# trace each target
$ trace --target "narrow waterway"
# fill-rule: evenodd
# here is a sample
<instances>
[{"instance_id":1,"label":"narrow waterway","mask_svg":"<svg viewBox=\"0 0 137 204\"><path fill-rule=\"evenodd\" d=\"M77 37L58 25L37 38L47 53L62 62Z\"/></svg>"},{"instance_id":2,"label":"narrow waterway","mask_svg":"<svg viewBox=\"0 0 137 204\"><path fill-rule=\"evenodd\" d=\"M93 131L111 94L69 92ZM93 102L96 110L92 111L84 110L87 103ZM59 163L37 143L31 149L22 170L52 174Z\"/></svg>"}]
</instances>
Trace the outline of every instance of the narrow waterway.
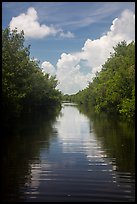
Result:
<instances>
[{"instance_id":1,"label":"narrow waterway","mask_svg":"<svg viewBox=\"0 0 137 204\"><path fill-rule=\"evenodd\" d=\"M36 120L29 124L25 129L21 128L16 130L16 134L7 145L4 150L3 183L3 201L44 202L116 202L120 201L125 202L131 202L135 200L134 163L135 152L134 151L134 129L122 124L117 124L103 118L98 118L90 117L78 109L76 104L68 103L64 103L59 114L55 116L53 120L51 119L48 120L36 117Z\"/></svg>"}]
</instances>

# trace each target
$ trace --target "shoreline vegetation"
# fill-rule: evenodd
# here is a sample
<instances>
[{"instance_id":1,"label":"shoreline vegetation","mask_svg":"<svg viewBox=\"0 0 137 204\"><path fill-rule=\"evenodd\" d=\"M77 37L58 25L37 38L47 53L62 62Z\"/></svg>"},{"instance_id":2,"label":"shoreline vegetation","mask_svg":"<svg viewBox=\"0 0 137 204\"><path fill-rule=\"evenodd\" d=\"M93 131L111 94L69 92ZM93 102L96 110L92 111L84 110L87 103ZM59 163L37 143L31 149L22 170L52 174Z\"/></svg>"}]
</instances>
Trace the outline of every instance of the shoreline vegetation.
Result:
<instances>
[{"instance_id":1,"label":"shoreline vegetation","mask_svg":"<svg viewBox=\"0 0 137 204\"><path fill-rule=\"evenodd\" d=\"M125 41L121 41L123 42L117 44L117 46L113 48L115 52L108 59L103 66L102 70L96 74L96 76L93 81L89 83L88 87L77 93L72 95L64 94L64 100L78 103L81 107L81 105L88 109L94 108L96 113L100 113L104 112L108 114L117 115L126 120L131 121L135 119L135 42L131 42L128 46Z\"/></svg>"},{"instance_id":2,"label":"shoreline vegetation","mask_svg":"<svg viewBox=\"0 0 137 204\"><path fill-rule=\"evenodd\" d=\"M29 113L35 111L44 111L48 112L49 109L53 109L57 106L61 104L61 100L62 94L59 90L56 89L58 82L55 77L48 74L43 73L40 68L39 63L29 58L30 52L29 53L30 46L24 48L24 42L25 42L23 30L21 33L17 33L16 29L11 32L9 28L4 29L2 32L2 109L3 119L6 121L11 120L9 119L20 117L23 112Z\"/></svg>"},{"instance_id":3,"label":"shoreline vegetation","mask_svg":"<svg viewBox=\"0 0 137 204\"><path fill-rule=\"evenodd\" d=\"M44 112L48 112L50 109L54 111L56 107L61 106L61 101L67 101L74 102L87 108L94 107L96 113L100 113L103 112L111 114L117 114L128 120L134 120L135 116L135 42L132 41L128 46L125 40L117 44L117 46L113 48L115 52L110 56L102 67L102 71L98 72L92 82L84 89L72 95L64 94L57 90L58 81L55 76L50 76L49 74L43 73L38 62L30 58L30 51L29 53L30 46L26 47L24 45L25 40L23 31L19 34L15 28L11 33L9 27L2 31L2 113L4 122L20 117L23 112L29 113L37 111Z\"/></svg>"}]
</instances>

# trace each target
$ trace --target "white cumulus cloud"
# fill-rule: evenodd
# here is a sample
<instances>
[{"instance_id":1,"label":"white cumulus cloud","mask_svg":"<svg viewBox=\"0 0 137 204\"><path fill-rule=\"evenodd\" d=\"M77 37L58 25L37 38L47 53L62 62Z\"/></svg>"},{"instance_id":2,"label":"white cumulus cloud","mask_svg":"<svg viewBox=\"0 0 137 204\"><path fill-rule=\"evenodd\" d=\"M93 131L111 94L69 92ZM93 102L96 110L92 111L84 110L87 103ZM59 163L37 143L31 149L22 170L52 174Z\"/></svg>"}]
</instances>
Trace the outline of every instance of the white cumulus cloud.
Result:
<instances>
[{"instance_id":1,"label":"white cumulus cloud","mask_svg":"<svg viewBox=\"0 0 137 204\"><path fill-rule=\"evenodd\" d=\"M87 80L88 82L91 78L91 74L83 75L83 73L81 73L80 68L81 68L79 64L80 61L77 56L70 54L63 53L57 63L57 70L56 74L57 78L58 79L60 83L58 86L59 89L65 93L75 93L79 90L83 89L87 84Z\"/></svg>"},{"instance_id":2,"label":"white cumulus cloud","mask_svg":"<svg viewBox=\"0 0 137 204\"><path fill-rule=\"evenodd\" d=\"M25 37L30 38L41 38L46 37L50 35L52 35L54 36L58 34L62 37L64 37L71 38L75 36L69 31L66 33L65 34L61 28L59 28L57 29L56 27L52 25L48 26L44 24L41 25L38 21L38 17L37 12L33 7L29 7L31 8L28 8L27 13L23 13L16 17L13 17L9 25L11 30L17 28L18 32L22 31L23 29L25 36Z\"/></svg>"},{"instance_id":3,"label":"white cumulus cloud","mask_svg":"<svg viewBox=\"0 0 137 204\"><path fill-rule=\"evenodd\" d=\"M75 53L62 53L56 65L56 69L54 68L56 71L56 76L60 83L59 84L57 88L58 88L64 93L72 94L77 92L78 91L83 89L88 85L89 81L92 81L94 76L96 72L101 70L103 65L110 55L110 53L114 52L113 47L117 45L117 43L118 43L124 40L128 43L129 43L134 40L135 40L135 15L132 11L128 10L125 10L121 15L121 16L114 19L111 26L110 27L109 31L105 34L104 34L99 38L94 40L90 39L87 39L84 44L84 45L79 52ZM87 62L87 66L91 68L89 73L83 73L81 67L82 66L81 61L83 60Z\"/></svg>"},{"instance_id":4,"label":"white cumulus cloud","mask_svg":"<svg viewBox=\"0 0 137 204\"><path fill-rule=\"evenodd\" d=\"M48 61L44 61L41 66L43 72L46 73L50 74L51 75L55 75L56 74L56 70L54 66L49 62Z\"/></svg>"},{"instance_id":5,"label":"white cumulus cloud","mask_svg":"<svg viewBox=\"0 0 137 204\"><path fill-rule=\"evenodd\" d=\"M63 53L57 63L57 78L60 82L61 83L57 86L62 92L72 94L84 88L88 85L89 81L92 81L93 77L94 77L96 72L101 70L103 65L110 55L110 52L114 52L113 47L117 45L117 43L122 42L120 41L126 40L127 43L129 43L133 40L135 40L135 15L132 11L128 10L125 10L121 15L121 16L113 20L112 24L109 31L105 34L99 38L94 40L91 39L87 39L83 47L80 51L76 53L70 54ZM81 70L80 60L86 60L88 65L90 68L91 72L86 74L82 73Z\"/></svg>"},{"instance_id":6,"label":"white cumulus cloud","mask_svg":"<svg viewBox=\"0 0 137 204\"><path fill-rule=\"evenodd\" d=\"M88 61L89 65L91 66L92 72L100 71L101 67L105 62L110 55L110 52L114 52L113 47L116 46L117 43L122 41L124 40L128 43L129 43L133 40L135 40L135 15L132 11L126 10L121 14L122 15L118 18L114 19L110 28L106 35L104 35L98 39L94 40L88 39L85 43L83 48L82 49L83 53L82 51L81 55L84 59Z\"/></svg>"}]
</instances>

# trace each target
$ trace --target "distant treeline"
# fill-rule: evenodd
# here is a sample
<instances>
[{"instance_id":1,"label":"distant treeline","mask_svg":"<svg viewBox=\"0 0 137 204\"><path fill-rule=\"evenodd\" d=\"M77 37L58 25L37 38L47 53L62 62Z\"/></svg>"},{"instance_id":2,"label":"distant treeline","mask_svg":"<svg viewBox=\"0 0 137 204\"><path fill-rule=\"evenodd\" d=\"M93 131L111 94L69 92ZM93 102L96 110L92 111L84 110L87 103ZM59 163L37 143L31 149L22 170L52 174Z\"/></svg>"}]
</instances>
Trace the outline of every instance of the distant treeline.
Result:
<instances>
[{"instance_id":1,"label":"distant treeline","mask_svg":"<svg viewBox=\"0 0 137 204\"><path fill-rule=\"evenodd\" d=\"M110 113L117 113L123 116L128 119L133 119L135 116L135 43L133 42L127 45L126 41L119 42L114 48L114 53L110 55L110 56L103 66L101 71L96 74L96 76L91 83L89 83L88 87L74 95L64 95L64 100L76 102L80 104L84 104L86 106L93 106L96 112L100 112L104 111Z\"/></svg>"},{"instance_id":2,"label":"distant treeline","mask_svg":"<svg viewBox=\"0 0 137 204\"><path fill-rule=\"evenodd\" d=\"M55 77L43 73L39 66L39 63L34 60L30 59L30 51L29 53L30 46L26 47L24 45L25 40L23 31L19 34L16 29L11 32L9 28L4 29L2 32L2 110L3 116L7 119L14 116L19 116L22 111L30 111L38 109L43 111L49 108L49 106L55 106L61 102L61 97L62 95L60 91L56 89L57 83L58 83Z\"/></svg>"}]
</instances>

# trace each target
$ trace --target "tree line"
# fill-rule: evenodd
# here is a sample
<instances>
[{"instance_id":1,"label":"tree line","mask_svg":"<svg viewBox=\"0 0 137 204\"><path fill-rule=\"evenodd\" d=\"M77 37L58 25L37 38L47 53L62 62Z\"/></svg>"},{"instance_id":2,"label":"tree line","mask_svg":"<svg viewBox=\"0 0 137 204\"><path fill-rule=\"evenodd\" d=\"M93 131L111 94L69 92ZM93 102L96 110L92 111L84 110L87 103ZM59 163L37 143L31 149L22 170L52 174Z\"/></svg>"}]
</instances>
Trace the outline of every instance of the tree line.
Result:
<instances>
[{"instance_id":1,"label":"tree line","mask_svg":"<svg viewBox=\"0 0 137 204\"><path fill-rule=\"evenodd\" d=\"M31 111L38 109L39 110L47 110L51 106L56 106L56 104L60 104L62 95L60 91L56 89L58 82L55 76L50 76L49 74L43 73L40 67L38 62L30 58L30 46L26 47L24 45L25 40L24 36L24 32L18 33L16 29L11 32L9 28L2 30L2 110L3 116L7 119L14 116L19 116L24 110Z\"/></svg>"},{"instance_id":2,"label":"tree line","mask_svg":"<svg viewBox=\"0 0 137 204\"><path fill-rule=\"evenodd\" d=\"M11 32L9 28L4 29L6 30L2 30L2 112L6 119L12 116L19 116L21 112L25 110L30 111L38 109L39 110L48 110L50 106L56 106L56 104L60 104L62 99L62 93L56 89L58 82L55 76L50 76L49 74L43 73L40 67L38 62L30 58L30 46L26 47L24 45L25 40L23 31L19 34L16 29ZM131 43L127 45L126 41L122 41L114 47L114 53L110 55L110 56L102 67L101 71L96 73L96 75L93 80L86 88L73 95L69 95L67 94L63 96L63 100L75 101L80 104L87 106L93 106L96 112L100 112L104 111L110 113L117 113L127 118L135 118L135 42L131 42Z\"/></svg>"},{"instance_id":3,"label":"tree line","mask_svg":"<svg viewBox=\"0 0 137 204\"><path fill-rule=\"evenodd\" d=\"M71 95L64 95L64 100L68 100L76 102L80 104L84 104L86 106L93 106L96 112L102 112L102 111L110 113L115 113L120 115L128 119L133 119L135 116L135 42L132 41L131 43L127 45L126 41L122 41L112 48L114 49L114 54L111 53L110 56L102 67L102 71L98 72L92 82L89 83L88 87L81 91L75 94Z\"/></svg>"}]
</instances>

